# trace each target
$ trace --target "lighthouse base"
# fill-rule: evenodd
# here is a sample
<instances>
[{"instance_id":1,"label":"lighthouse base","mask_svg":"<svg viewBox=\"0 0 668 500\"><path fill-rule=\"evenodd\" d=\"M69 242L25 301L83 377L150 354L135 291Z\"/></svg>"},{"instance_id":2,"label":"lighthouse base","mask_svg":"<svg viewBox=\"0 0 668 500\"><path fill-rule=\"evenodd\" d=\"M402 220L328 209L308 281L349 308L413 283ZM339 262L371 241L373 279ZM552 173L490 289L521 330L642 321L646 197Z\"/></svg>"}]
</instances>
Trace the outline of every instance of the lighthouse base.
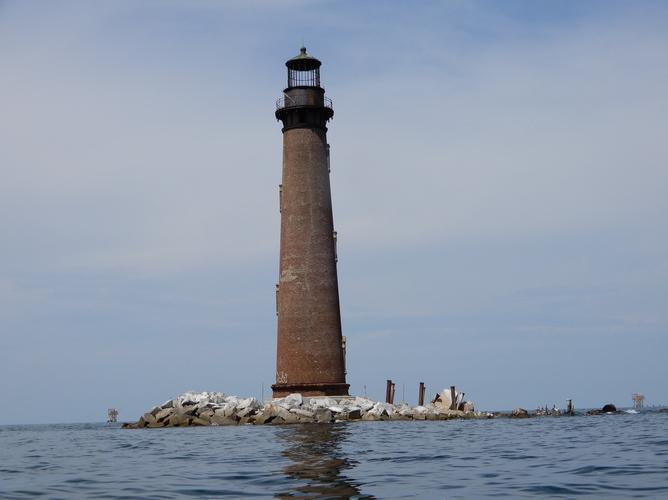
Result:
<instances>
[{"instance_id":1,"label":"lighthouse base","mask_svg":"<svg viewBox=\"0 0 668 500\"><path fill-rule=\"evenodd\" d=\"M272 385L273 395L274 398L284 397L290 394L297 393L301 394L303 396L347 396L348 394L349 384L343 383L296 383L292 384L276 384Z\"/></svg>"}]
</instances>

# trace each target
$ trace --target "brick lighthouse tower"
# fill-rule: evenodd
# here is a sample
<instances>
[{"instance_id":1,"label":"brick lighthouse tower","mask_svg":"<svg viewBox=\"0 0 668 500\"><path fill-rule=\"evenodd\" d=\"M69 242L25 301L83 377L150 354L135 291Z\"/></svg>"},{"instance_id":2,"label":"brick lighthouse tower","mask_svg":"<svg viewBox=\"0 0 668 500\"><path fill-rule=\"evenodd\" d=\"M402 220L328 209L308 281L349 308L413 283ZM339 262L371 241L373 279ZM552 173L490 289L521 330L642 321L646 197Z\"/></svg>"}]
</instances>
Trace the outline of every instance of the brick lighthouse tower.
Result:
<instances>
[{"instance_id":1,"label":"brick lighthouse tower","mask_svg":"<svg viewBox=\"0 0 668 500\"><path fill-rule=\"evenodd\" d=\"M333 109L320 84L320 61L308 54L303 46L299 54L286 62L288 73L287 87L282 98L277 101L276 118L283 122L283 163L280 193L281 228L279 282L276 289L278 323L276 383L272 387L274 397L282 397L292 392L312 396L325 395L347 395L349 386L345 379L345 355L342 340L337 274L336 235L333 229L333 222L329 172L329 147L326 137L326 124L333 116Z\"/></svg>"}]
</instances>

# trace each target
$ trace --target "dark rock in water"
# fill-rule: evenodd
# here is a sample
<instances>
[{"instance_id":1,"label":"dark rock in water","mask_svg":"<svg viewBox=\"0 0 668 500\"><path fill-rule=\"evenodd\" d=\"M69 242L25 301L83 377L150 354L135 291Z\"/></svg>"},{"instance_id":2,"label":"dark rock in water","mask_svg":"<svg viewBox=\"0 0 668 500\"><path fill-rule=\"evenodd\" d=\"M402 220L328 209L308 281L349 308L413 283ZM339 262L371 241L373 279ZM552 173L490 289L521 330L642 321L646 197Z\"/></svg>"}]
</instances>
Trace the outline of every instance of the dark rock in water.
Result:
<instances>
[{"instance_id":1,"label":"dark rock in water","mask_svg":"<svg viewBox=\"0 0 668 500\"><path fill-rule=\"evenodd\" d=\"M528 418L529 416L529 412L525 409L521 408L517 408L512 411L511 416L513 418Z\"/></svg>"},{"instance_id":2,"label":"dark rock in water","mask_svg":"<svg viewBox=\"0 0 668 500\"><path fill-rule=\"evenodd\" d=\"M612 404L606 404L600 409L594 409L587 411L586 415L599 415L609 413L618 413L616 406Z\"/></svg>"},{"instance_id":3,"label":"dark rock in water","mask_svg":"<svg viewBox=\"0 0 668 500\"><path fill-rule=\"evenodd\" d=\"M361 411L360 409L353 409L355 410L351 410L348 414L348 419L352 420L356 420L361 419L362 416Z\"/></svg>"},{"instance_id":4,"label":"dark rock in water","mask_svg":"<svg viewBox=\"0 0 668 500\"><path fill-rule=\"evenodd\" d=\"M660 409L660 412L664 413L668 413L668 408L664 408Z\"/></svg>"}]
</instances>

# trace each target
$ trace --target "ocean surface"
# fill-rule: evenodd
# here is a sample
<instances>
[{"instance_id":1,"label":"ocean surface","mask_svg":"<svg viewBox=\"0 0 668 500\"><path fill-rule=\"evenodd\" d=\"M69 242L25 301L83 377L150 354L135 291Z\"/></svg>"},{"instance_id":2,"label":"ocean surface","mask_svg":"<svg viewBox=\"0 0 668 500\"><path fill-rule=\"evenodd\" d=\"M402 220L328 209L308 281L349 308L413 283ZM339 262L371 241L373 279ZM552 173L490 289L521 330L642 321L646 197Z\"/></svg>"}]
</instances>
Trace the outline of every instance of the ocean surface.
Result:
<instances>
[{"instance_id":1,"label":"ocean surface","mask_svg":"<svg viewBox=\"0 0 668 500\"><path fill-rule=\"evenodd\" d=\"M0 426L0 498L156 498L292 498L475 498L488 496L573 498L579 496L668 498L668 413L647 412L638 414L547 418L410 422L358 422L327 425L249 426L126 430L104 424Z\"/></svg>"}]
</instances>

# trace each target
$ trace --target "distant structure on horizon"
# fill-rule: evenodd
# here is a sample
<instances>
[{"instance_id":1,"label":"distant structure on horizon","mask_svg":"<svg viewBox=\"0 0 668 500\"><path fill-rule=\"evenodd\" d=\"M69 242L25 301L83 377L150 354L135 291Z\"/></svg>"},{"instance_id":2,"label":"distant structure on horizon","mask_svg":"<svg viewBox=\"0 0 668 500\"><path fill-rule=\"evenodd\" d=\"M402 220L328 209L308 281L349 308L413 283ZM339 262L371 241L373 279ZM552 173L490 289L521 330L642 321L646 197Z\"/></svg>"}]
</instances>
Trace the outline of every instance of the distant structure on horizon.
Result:
<instances>
[{"instance_id":1,"label":"distant structure on horizon","mask_svg":"<svg viewBox=\"0 0 668 500\"><path fill-rule=\"evenodd\" d=\"M107 414L107 423L116 423L119 412L117 409L113 408L109 408Z\"/></svg>"},{"instance_id":2,"label":"distant structure on horizon","mask_svg":"<svg viewBox=\"0 0 668 500\"><path fill-rule=\"evenodd\" d=\"M278 315L276 382L272 387L274 397L281 397L291 393L299 393L310 396L325 395L347 395L349 386L346 382L345 363L345 350L341 329L337 271L336 233L333 228L332 206L329 173L329 145L326 137L327 123L333 116L331 100L326 97L320 81L320 61L306 53L306 48L302 47L299 54L286 62L288 77L284 96L277 101L275 117L283 123L283 155L282 182L278 189L281 219L279 282L276 286L276 310Z\"/></svg>"},{"instance_id":3,"label":"distant structure on horizon","mask_svg":"<svg viewBox=\"0 0 668 500\"><path fill-rule=\"evenodd\" d=\"M632 399L634 404L634 408L637 409L641 409L644 407L644 403L645 397L643 394L639 393L636 393L632 394Z\"/></svg>"}]
</instances>

